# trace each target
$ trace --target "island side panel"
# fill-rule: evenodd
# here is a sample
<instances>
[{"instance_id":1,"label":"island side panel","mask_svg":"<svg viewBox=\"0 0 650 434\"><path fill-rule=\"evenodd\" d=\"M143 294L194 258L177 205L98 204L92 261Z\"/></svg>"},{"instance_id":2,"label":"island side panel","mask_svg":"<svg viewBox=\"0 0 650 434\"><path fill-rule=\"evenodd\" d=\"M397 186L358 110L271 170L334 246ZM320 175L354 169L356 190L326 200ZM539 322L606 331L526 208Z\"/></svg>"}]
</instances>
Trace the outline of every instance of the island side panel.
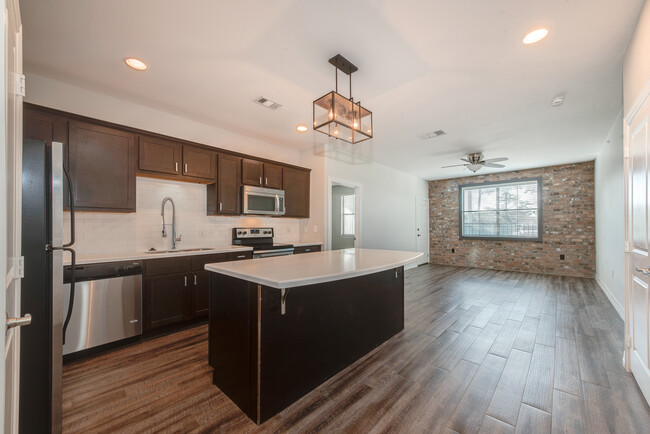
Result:
<instances>
[{"instance_id":1,"label":"island side panel","mask_svg":"<svg viewBox=\"0 0 650 434\"><path fill-rule=\"evenodd\" d=\"M229 397L248 417L257 422L258 418L257 410L258 332L258 285L242 280L215 273L210 273L209 349L209 363L213 370L213 384Z\"/></svg>"},{"instance_id":2,"label":"island side panel","mask_svg":"<svg viewBox=\"0 0 650 434\"><path fill-rule=\"evenodd\" d=\"M320 284L291 288L286 297L286 314L281 314L281 290L264 286L262 290L261 329L261 354L260 419L262 423L279 412L399 332L404 329L404 285L403 266L375 274Z\"/></svg>"}]
</instances>

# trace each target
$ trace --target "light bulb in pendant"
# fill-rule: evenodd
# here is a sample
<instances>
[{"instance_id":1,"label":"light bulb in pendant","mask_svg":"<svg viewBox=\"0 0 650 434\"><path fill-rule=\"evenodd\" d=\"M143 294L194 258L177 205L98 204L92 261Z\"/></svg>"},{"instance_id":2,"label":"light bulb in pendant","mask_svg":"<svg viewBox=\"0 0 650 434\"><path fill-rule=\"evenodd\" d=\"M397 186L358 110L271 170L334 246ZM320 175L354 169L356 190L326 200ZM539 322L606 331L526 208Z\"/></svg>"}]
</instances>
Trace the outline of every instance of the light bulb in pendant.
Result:
<instances>
[{"instance_id":1,"label":"light bulb in pendant","mask_svg":"<svg viewBox=\"0 0 650 434\"><path fill-rule=\"evenodd\" d=\"M338 127L337 126L334 130L334 135L338 135L339 133Z\"/></svg>"},{"instance_id":2,"label":"light bulb in pendant","mask_svg":"<svg viewBox=\"0 0 650 434\"><path fill-rule=\"evenodd\" d=\"M331 121L334 117L333 109L332 111L330 108L328 115L328 116Z\"/></svg>"},{"instance_id":3,"label":"light bulb in pendant","mask_svg":"<svg viewBox=\"0 0 650 434\"><path fill-rule=\"evenodd\" d=\"M355 119L353 123L353 127L354 129L358 129L359 128L359 124L357 120Z\"/></svg>"}]
</instances>

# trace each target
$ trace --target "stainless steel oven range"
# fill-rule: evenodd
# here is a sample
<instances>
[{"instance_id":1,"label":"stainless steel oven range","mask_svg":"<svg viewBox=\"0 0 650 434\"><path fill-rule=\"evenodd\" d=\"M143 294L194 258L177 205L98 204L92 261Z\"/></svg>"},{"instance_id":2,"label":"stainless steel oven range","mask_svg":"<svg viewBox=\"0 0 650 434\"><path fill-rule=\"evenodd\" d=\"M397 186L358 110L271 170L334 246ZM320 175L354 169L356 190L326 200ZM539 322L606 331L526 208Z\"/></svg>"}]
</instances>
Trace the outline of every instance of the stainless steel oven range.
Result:
<instances>
[{"instance_id":1,"label":"stainless steel oven range","mask_svg":"<svg viewBox=\"0 0 650 434\"><path fill-rule=\"evenodd\" d=\"M232 244L238 246L244 246L253 247L253 258L260 258L278 256L291 255L295 252L293 245L284 243L275 243L273 239L274 235L273 228L247 227L249 228L233 228L232 233Z\"/></svg>"}]
</instances>

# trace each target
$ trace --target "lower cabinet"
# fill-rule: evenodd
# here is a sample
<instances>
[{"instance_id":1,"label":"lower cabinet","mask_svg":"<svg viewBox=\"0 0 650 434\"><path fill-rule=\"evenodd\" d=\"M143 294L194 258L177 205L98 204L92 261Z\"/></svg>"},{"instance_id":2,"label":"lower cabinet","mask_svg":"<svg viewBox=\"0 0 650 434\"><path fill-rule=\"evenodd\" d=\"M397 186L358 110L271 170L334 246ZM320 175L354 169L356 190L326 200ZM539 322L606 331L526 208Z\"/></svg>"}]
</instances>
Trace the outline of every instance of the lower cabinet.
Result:
<instances>
[{"instance_id":1,"label":"lower cabinet","mask_svg":"<svg viewBox=\"0 0 650 434\"><path fill-rule=\"evenodd\" d=\"M300 254L314 252L320 252L321 250L321 245L308 245L306 246L294 247L294 254Z\"/></svg>"},{"instance_id":2,"label":"lower cabinet","mask_svg":"<svg viewBox=\"0 0 650 434\"><path fill-rule=\"evenodd\" d=\"M205 264L252 258L252 251L211 254L154 259L145 260L144 289L144 330L150 330L165 326L169 326L203 318L207 318L209 307L209 287L210 273L204 269Z\"/></svg>"}]
</instances>

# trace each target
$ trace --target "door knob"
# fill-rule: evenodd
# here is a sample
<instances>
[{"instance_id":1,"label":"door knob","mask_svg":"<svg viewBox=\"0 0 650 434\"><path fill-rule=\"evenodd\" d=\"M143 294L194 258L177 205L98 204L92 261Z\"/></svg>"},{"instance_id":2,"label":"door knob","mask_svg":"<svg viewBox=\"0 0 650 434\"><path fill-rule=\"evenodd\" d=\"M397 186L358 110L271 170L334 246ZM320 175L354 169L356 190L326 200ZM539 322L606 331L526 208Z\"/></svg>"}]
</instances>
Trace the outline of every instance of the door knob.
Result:
<instances>
[{"instance_id":1,"label":"door knob","mask_svg":"<svg viewBox=\"0 0 650 434\"><path fill-rule=\"evenodd\" d=\"M31 322L32 318L30 314L25 314L25 316L24 317L14 318L10 318L6 313L6 328L9 329L16 327L18 327L31 324Z\"/></svg>"},{"instance_id":2,"label":"door knob","mask_svg":"<svg viewBox=\"0 0 650 434\"><path fill-rule=\"evenodd\" d=\"M637 266L636 271L641 273L647 276L650 275L650 266L648 267L642 268L638 268Z\"/></svg>"}]
</instances>

